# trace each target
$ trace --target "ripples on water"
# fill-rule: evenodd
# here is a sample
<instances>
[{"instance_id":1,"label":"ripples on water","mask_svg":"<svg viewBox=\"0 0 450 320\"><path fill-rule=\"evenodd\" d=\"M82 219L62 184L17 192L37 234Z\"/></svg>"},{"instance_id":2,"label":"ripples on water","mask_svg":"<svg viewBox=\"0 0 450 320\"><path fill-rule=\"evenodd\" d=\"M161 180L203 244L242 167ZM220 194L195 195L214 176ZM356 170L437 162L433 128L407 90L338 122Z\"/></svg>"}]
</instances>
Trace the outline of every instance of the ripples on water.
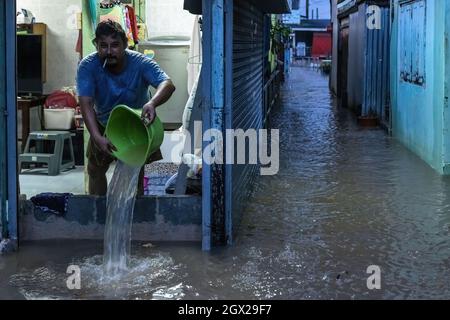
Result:
<instances>
[{"instance_id":1,"label":"ripples on water","mask_svg":"<svg viewBox=\"0 0 450 320\"><path fill-rule=\"evenodd\" d=\"M80 259L88 285L77 294L60 289L66 278L65 269L58 264L32 268L9 277L10 284L28 298L49 297L159 299L359 299L450 298L450 242L450 179L441 177L413 154L380 130L363 130L356 125L354 116L346 110L338 109L327 89L328 79L313 71L293 67L293 73L283 89L282 107L272 118L273 128L280 128L280 171L278 175L261 177L256 185L253 200L249 203L234 246L230 248L218 248L209 253L200 252L200 245L164 244L148 249L134 250L131 260L132 267L128 277L114 287L112 283L101 285L101 257L94 253L88 258ZM380 265L382 274L382 290L371 291L366 288L367 268L371 265ZM80 257L89 256L88 249L79 247L76 251ZM48 245L48 253L57 250L54 245ZM61 254L55 254L55 261L61 261ZM20 271L28 263L22 262Z\"/></svg>"},{"instance_id":2,"label":"ripples on water","mask_svg":"<svg viewBox=\"0 0 450 320\"><path fill-rule=\"evenodd\" d=\"M69 275L59 265L51 265L13 275L10 279L10 285L19 288L20 293L27 299L110 299L179 299L184 297L183 290L190 290L189 286L184 288L182 282L169 287L167 283L177 283L177 273L183 268L179 265L175 265L170 257L159 254L151 254L145 258L131 258L126 273L121 274L120 278L110 276L105 270L103 263L103 256L99 255L87 258L83 261L73 262L81 268L81 290L70 290L64 285Z\"/></svg>"}]
</instances>

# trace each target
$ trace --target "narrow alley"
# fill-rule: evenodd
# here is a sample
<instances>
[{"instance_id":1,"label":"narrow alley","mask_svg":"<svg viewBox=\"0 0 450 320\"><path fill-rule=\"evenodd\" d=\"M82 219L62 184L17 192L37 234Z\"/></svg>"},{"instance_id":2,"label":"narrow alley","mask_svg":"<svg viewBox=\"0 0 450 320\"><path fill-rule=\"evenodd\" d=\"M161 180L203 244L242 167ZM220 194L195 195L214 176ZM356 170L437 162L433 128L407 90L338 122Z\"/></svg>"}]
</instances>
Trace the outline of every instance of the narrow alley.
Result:
<instances>
[{"instance_id":1,"label":"narrow alley","mask_svg":"<svg viewBox=\"0 0 450 320\"><path fill-rule=\"evenodd\" d=\"M283 89L282 106L273 119L273 127L281 130L280 173L273 177L262 177L247 217L247 228L256 228L252 232L255 242L266 248L289 247L288 264L289 270L283 267L278 271L296 275L294 280L297 284L287 296L298 298L383 298L387 299L426 298L450 298L448 281L450 265L448 239L450 231L450 220L448 213L450 206L450 180L437 174L432 168L380 129L364 129L357 125L356 116L346 109L338 109L328 90L328 78L308 69L293 67L289 78ZM368 291L366 281L369 275L365 272L371 264L381 267L381 290ZM273 257L274 253L264 252L260 257ZM292 260L299 264L296 270Z\"/></svg>"},{"instance_id":2,"label":"narrow alley","mask_svg":"<svg viewBox=\"0 0 450 320\"><path fill-rule=\"evenodd\" d=\"M40 242L27 244L15 255L3 257L0 267L0 298L54 299L69 298L188 299L397 299L450 298L449 284L450 248L448 241L450 230L450 179L442 177L416 156L390 137L382 129L363 129L357 126L355 115L346 109L338 109L328 89L328 77L308 68L293 67L282 90L282 102L272 118L273 128L280 128L280 170L279 175L260 177L243 218L236 242L232 247L214 249L211 253L202 252L193 244L158 243L151 245L137 242L133 244L130 274L119 284L101 284L102 260L102 243L92 241ZM67 264L80 264L83 276L83 289L73 292L65 287ZM381 271L381 290L371 290L367 288L368 266L378 266Z\"/></svg>"}]
</instances>

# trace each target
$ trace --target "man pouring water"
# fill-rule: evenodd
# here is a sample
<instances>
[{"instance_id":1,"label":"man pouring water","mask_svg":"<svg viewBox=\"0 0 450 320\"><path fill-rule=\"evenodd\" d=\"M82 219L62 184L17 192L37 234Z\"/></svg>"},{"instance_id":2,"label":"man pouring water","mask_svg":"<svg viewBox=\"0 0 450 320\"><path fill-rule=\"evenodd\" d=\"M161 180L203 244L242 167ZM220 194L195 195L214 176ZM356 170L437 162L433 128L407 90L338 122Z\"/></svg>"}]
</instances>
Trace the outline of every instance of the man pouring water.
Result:
<instances>
[{"instance_id":1,"label":"man pouring water","mask_svg":"<svg viewBox=\"0 0 450 320\"><path fill-rule=\"evenodd\" d=\"M110 165L115 159L111 152L116 151L115 147L103 134L111 112L115 106L123 104L136 108L143 108L142 119L146 125L152 124L156 116L156 108L166 102L173 94L175 87L169 77L159 66L156 62L142 54L127 49L128 40L125 32L119 23L109 20L100 23L96 29L94 43L98 51L83 59L79 66L77 76L77 86L81 109L85 123L90 134L90 139L87 149L89 184L89 194L103 196L107 194L107 184L106 173ZM162 159L160 149L149 156L148 163ZM142 169L139 179L138 194L143 195L143 180L144 170ZM150 99L148 90L150 85L157 89L155 95Z\"/></svg>"}]
</instances>

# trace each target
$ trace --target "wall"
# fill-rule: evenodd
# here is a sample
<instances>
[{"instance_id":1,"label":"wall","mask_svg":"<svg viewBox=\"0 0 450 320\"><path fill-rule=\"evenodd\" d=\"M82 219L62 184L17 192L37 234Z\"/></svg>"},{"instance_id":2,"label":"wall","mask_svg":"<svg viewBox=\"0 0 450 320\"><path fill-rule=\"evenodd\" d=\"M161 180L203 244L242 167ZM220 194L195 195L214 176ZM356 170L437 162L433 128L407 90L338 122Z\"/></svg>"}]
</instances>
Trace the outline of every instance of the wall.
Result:
<instances>
[{"instance_id":1,"label":"wall","mask_svg":"<svg viewBox=\"0 0 450 320\"><path fill-rule=\"evenodd\" d=\"M332 39L332 67L330 79L330 88L336 95L337 91L337 77L338 55L338 48L339 30L339 26L337 16L337 1L332 1L332 12L331 16L333 29L332 34L333 32Z\"/></svg>"},{"instance_id":2,"label":"wall","mask_svg":"<svg viewBox=\"0 0 450 320\"><path fill-rule=\"evenodd\" d=\"M79 56L75 49L79 33L76 27L76 12L81 12L81 0L17 0L17 9L25 8L30 10L36 18L36 22L41 22L47 24L47 82L44 86L44 92L49 93L64 86L75 86L75 79Z\"/></svg>"},{"instance_id":3,"label":"wall","mask_svg":"<svg viewBox=\"0 0 450 320\"><path fill-rule=\"evenodd\" d=\"M426 83L423 87L400 81L399 76L399 64L398 49L399 27L398 15L399 11L398 0L396 0L394 7L394 17L391 42L391 74L392 128L394 136L423 159L440 173L446 172L443 156L443 134L444 92L445 64L444 39L445 23L445 13L448 9L449 4L446 0L427 1L426 24L426 46L425 57ZM445 140L449 139L447 131Z\"/></svg>"},{"instance_id":4,"label":"wall","mask_svg":"<svg viewBox=\"0 0 450 320\"><path fill-rule=\"evenodd\" d=\"M194 23L194 16L187 11L183 10L184 0L148 0L146 3L146 20L149 37L163 36L168 35L187 36L191 37Z\"/></svg>"},{"instance_id":5,"label":"wall","mask_svg":"<svg viewBox=\"0 0 450 320\"><path fill-rule=\"evenodd\" d=\"M365 40L365 49L366 55L365 60L364 83L365 90L364 95L364 99L362 111L362 116L376 115L384 127L390 129L389 104L389 59L390 19L390 12L389 7L380 7L380 29L367 29Z\"/></svg>"},{"instance_id":6,"label":"wall","mask_svg":"<svg viewBox=\"0 0 450 320\"><path fill-rule=\"evenodd\" d=\"M131 4L135 9L135 13L137 17L138 23L142 23L145 22L146 16L146 0L132 0Z\"/></svg>"},{"instance_id":7,"label":"wall","mask_svg":"<svg viewBox=\"0 0 450 320\"><path fill-rule=\"evenodd\" d=\"M443 141L443 168L444 174L450 174L450 115L450 111L448 107L448 97L450 97L450 86L448 73L449 71L446 72L444 83L445 96L446 106L444 107L443 118L443 130L444 134ZM445 37L445 70L450 70L450 49L448 45L448 33L450 30L450 20L447 18L450 17L450 6L447 2L445 9L445 28L446 32Z\"/></svg>"},{"instance_id":8,"label":"wall","mask_svg":"<svg viewBox=\"0 0 450 320\"><path fill-rule=\"evenodd\" d=\"M366 9L365 4L361 4L356 12L350 14L349 19L349 34L348 47L349 51L348 56L348 61L349 61L347 74L348 74L347 84L348 92L348 107L356 111L359 116L362 105L364 93L364 82L365 48L366 25L365 21L366 13Z\"/></svg>"},{"instance_id":9,"label":"wall","mask_svg":"<svg viewBox=\"0 0 450 320\"><path fill-rule=\"evenodd\" d=\"M6 110L6 73L4 67L6 65L5 61L6 55L4 48L6 48L5 27L6 29L5 21L6 23L5 14L5 5L2 1L0 4L0 74L0 242L2 239L4 234L5 238L7 234L6 225L6 210L7 188L7 161L6 157L7 151L7 141L5 117L2 116Z\"/></svg>"},{"instance_id":10,"label":"wall","mask_svg":"<svg viewBox=\"0 0 450 320\"><path fill-rule=\"evenodd\" d=\"M89 12L89 1L87 0L82 0L82 9L83 15L82 15L83 45L83 57L85 57L96 50L94 45L93 45L92 41L95 37L95 31L91 21L91 18Z\"/></svg>"},{"instance_id":11,"label":"wall","mask_svg":"<svg viewBox=\"0 0 450 320\"><path fill-rule=\"evenodd\" d=\"M55 215L44 212L30 201L20 200L20 237L22 241L69 239L86 240L100 240L104 238L104 231L106 220L106 197L74 196L69 198L67 205L67 212L63 215ZM202 222L201 207L202 198L195 196L152 196L150 197L140 197L136 201L133 218L132 240L141 241L201 241L201 226Z\"/></svg>"}]
</instances>

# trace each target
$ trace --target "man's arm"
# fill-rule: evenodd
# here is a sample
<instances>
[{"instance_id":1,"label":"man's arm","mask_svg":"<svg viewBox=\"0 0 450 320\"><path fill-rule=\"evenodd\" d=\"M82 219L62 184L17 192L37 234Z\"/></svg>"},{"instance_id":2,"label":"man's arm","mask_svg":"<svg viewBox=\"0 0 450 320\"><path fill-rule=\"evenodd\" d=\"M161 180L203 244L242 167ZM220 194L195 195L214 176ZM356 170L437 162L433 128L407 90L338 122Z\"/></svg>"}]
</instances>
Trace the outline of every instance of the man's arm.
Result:
<instances>
[{"instance_id":1,"label":"man's arm","mask_svg":"<svg viewBox=\"0 0 450 320\"><path fill-rule=\"evenodd\" d=\"M80 105L81 110L84 121L91 136L93 142L98 146L100 150L106 153L111 154L113 150L114 152L116 149L112 144L106 137L102 136L98 127L96 116L94 110L94 103L93 98L89 97L79 97Z\"/></svg>"},{"instance_id":2,"label":"man's arm","mask_svg":"<svg viewBox=\"0 0 450 320\"><path fill-rule=\"evenodd\" d=\"M152 99L145 105L144 104L142 115L142 120L147 124L152 124L156 116L156 108L161 105L168 101L176 89L172 81L170 80L166 80L161 83L158 87L156 92Z\"/></svg>"}]
</instances>

